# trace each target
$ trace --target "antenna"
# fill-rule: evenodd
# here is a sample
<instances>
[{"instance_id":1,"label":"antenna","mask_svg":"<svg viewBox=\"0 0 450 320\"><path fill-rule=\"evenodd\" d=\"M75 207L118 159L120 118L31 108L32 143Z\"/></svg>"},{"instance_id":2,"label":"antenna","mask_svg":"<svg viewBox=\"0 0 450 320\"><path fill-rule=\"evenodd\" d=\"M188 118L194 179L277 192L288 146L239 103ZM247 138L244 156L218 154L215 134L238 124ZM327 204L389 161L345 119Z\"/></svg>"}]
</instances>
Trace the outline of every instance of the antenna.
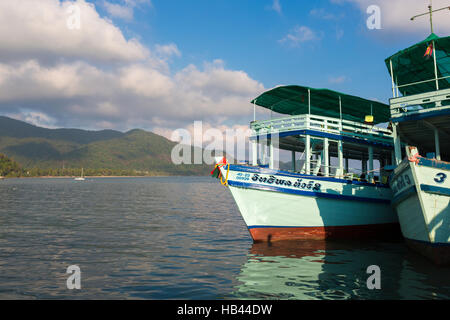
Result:
<instances>
[{"instance_id":1,"label":"antenna","mask_svg":"<svg viewBox=\"0 0 450 320\"><path fill-rule=\"evenodd\" d=\"M432 17L432 13L435 12L447 9L450 10L450 6L449 6L434 10L432 10L432 0L430 0L430 3L428 7L429 11L425 13L420 14L412 17L410 20L413 21L415 18L426 15L430 15L430 21L431 33L433 33L433 26Z\"/></svg>"}]
</instances>

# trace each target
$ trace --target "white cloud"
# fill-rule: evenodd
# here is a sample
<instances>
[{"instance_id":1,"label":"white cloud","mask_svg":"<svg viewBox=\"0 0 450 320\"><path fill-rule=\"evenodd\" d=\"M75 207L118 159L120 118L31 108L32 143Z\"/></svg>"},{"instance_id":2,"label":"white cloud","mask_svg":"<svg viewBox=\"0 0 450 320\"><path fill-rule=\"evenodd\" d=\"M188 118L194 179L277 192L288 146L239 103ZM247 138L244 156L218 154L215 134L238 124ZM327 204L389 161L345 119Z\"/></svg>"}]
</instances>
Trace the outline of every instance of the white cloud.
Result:
<instances>
[{"instance_id":1,"label":"white cloud","mask_svg":"<svg viewBox=\"0 0 450 320\"><path fill-rule=\"evenodd\" d=\"M38 112L37 112L25 110L21 113L13 113L7 114L8 117L27 122L40 127L51 128L55 128L54 124L56 123L56 119L54 119L45 114Z\"/></svg>"},{"instance_id":2,"label":"white cloud","mask_svg":"<svg viewBox=\"0 0 450 320\"><path fill-rule=\"evenodd\" d=\"M133 8L130 6L117 4L108 2L109 1L105 1L104 0L103 5L110 16L115 17L129 21L133 19Z\"/></svg>"},{"instance_id":3,"label":"white cloud","mask_svg":"<svg viewBox=\"0 0 450 320\"><path fill-rule=\"evenodd\" d=\"M112 3L108 1L103 0L103 5L110 17L122 19L130 22L133 18L135 9L144 5L146 5L152 8L152 4L150 0L122 0L122 4L118 3Z\"/></svg>"},{"instance_id":4,"label":"white cloud","mask_svg":"<svg viewBox=\"0 0 450 320\"><path fill-rule=\"evenodd\" d=\"M139 96L155 98L163 97L170 94L174 87L173 81L170 77L151 67L143 65L132 65L121 69L118 79L121 87L125 88L126 90L130 90L135 94Z\"/></svg>"},{"instance_id":5,"label":"white cloud","mask_svg":"<svg viewBox=\"0 0 450 320\"><path fill-rule=\"evenodd\" d=\"M65 25L65 3L54 0L41 0L38 6L32 6L33 1L1 0L0 9L7 1L11 11L9 19L1 9L0 14L5 20L0 19L0 114L9 114L45 125L96 128L110 127L121 130L139 127L148 129L157 128L175 128L184 127L196 120L202 120L216 126L252 117L252 108L249 101L264 90L264 86L241 70L228 70L222 60L206 62L201 66L189 65L177 72L170 72L170 57L182 56L175 43L153 45L154 50L145 47L136 40L126 40L121 31L112 22L99 17L94 6L80 0L75 3L82 7L82 28L78 34L72 35ZM25 20L28 10L23 11L22 6L34 9L33 22ZM27 42L36 34L39 41ZM14 37L6 37L7 28ZM83 32L95 29L93 34Z\"/></svg>"},{"instance_id":6,"label":"white cloud","mask_svg":"<svg viewBox=\"0 0 450 320\"><path fill-rule=\"evenodd\" d=\"M181 53L176 45L176 44L173 43L165 45L161 45L157 44L155 47L155 51L156 53L161 59L165 60L173 56L180 57Z\"/></svg>"},{"instance_id":7,"label":"white cloud","mask_svg":"<svg viewBox=\"0 0 450 320\"><path fill-rule=\"evenodd\" d=\"M42 66L37 61L31 60L19 64L11 65L0 64L0 105L9 106L13 103L36 108L56 118L73 115L77 118L85 118L89 121L102 117L119 121L121 117L136 122L148 119L144 122L159 125L179 125L183 122L191 122L197 119L214 119L214 121L251 114L250 100L265 89L261 84L252 79L244 72L225 69L222 63L218 61L206 64L202 70L191 64L174 75L167 74L154 68L150 65L140 64L133 64L123 67L106 71L83 62L57 65L53 67Z\"/></svg>"},{"instance_id":8,"label":"white cloud","mask_svg":"<svg viewBox=\"0 0 450 320\"><path fill-rule=\"evenodd\" d=\"M290 31L287 35L280 40L279 41L280 43L287 44L293 46L298 46L303 43L311 41L320 40L321 36L317 33L308 27L306 26L296 26L295 28Z\"/></svg>"},{"instance_id":9,"label":"white cloud","mask_svg":"<svg viewBox=\"0 0 450 320\"><path fill-rule=\"evenodd\" d=\"M88 64L83 62L79 62L68 64L61 64L51 67L42 66L35 60L30 60L19 63L11 64L0 64L0 102L29 101L47 99L65 99L93 95L102 96L111 94L110 85L114 80L114 76L104 72L94 66Z\"/></svg>"},{"instance_id":10,"label":"white cloud","mask_svg":"<svg viewBox=\"0 0 450 320\"><path fill-rule=\"evenodd\" d=\"M83 59L96 62L103 61L131 61L144 60L149 57L149 50L136 39L125 39L121 31L109 21L100 17L93 4L88 3L83 0L78 0L74 2L61 2L57 0L22 0L18 1L2 0L0 4L0 60L18 60L22 59L53 60L58 58L73 59ZM71 17L67 10L72 3L80 8L80 29L68 29L67 20Z\"/></svg>"},{"instance_id":11,"label":"white cloud","mask_svg":"<svg viewBox=\"0 0 450 320\"><path fill-rule=\"evenodd\" d=\"M418 0L336 0L331 1L338 4L348 3L352 3L358 6L364 15L368 17L366 10L371 5L376 5L380 7L381 11L381 27L388 33L410 33L423 35L425 38L430 32L429 16L423 16L411 21L410 18L418 14L424 13L428 11L428 1ZM439 35L445 36L450 33L450 20L448 10L433 13L433 22L435 33ZM433 0L433 10L450 5L449 0Z\"/></svg>"},{"instance_id":12,"label":"white cloud","mask_svg":"<svg viewBox=\"0 0 450 320\"><path fill-rule=\"evenodd\" d=\"M273 3L271 9L275 11L280 14L282 13L282 10L280 0L273 0Z\"/></svg>"},{"instance_id":13,"label":"white cloud","mask_svg":"<svg viewBox=\"0 0 450 320\"><path fill-rule=\"evenodd\" d=\"M334 84L339 84L343 83L349 79L345 76L343 75L341 76L333 77L329 77L328 80L329 83Z\"/></svg>"}]
</instances>

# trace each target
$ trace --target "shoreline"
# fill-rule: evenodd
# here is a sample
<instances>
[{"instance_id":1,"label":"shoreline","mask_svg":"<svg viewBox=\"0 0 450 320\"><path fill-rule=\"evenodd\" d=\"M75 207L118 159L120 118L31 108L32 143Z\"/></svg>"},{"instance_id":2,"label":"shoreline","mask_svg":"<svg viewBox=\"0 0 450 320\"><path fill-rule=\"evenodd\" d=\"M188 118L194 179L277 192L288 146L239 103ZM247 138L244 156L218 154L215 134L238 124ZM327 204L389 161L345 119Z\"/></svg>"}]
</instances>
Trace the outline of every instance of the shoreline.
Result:
<instances>
[{"instance_id":1,"label":"shoreline","mask_svg":"<svg viewBox=\"0 0 450 320\"><path fill-rule=\"evenodd\" d=\"M128 176L84 176L85 179L94 178L140 178L159 177L206 177L210 175L158 175L136 176L130 176L126 175ZM31 179L35 178L44 179L52 179L56 178L67 179L74 179L80 176L34 176L32 177L0 177L0 180L15 179Z\"/></svg>"}]
</instances>

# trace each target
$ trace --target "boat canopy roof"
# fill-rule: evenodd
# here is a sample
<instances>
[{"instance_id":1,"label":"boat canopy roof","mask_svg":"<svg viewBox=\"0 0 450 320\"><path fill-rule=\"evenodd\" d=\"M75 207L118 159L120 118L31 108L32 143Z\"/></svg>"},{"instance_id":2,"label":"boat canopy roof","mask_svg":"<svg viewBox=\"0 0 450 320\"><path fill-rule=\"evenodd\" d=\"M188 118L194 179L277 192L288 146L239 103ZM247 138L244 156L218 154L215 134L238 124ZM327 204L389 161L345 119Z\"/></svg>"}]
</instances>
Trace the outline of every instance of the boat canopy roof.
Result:
<instances>
[{"instance_id":1,"label":"boat canopy roof","mask_svg":"<svg viewBox=\"0 0 450 320\"><path fill-rule=\"evenodd\" d=\"M395 84L399 86L399 90L404 96L413 94L417 94L436 90L434 60L432 56L426 54L428 47L434 43L433 54L436 54L437 78L444 78L450 76L450 36L444 37L439 37L433 33L424 40L385 59L385 63L390 74L391 72L390 62L392 61L393 76ZM439 89L445 89L450 88L450 78L439 79ZM413 83L417 84L405 86Z\"/></svg>"},{"instance_id":2,"label":"boat canopy roof","mask_svg":"<svg viewBox=\"0 0 450 320\"><path fill-rule=\"evenodd\" d=\"M373 115L373 124L388 122L390 117L389 105L338 92L327 89L317 89L295 85L289 85L287 86L279 86L265 92L250 102L254 104L274 111L278 113L292 115L308 114L309 113L322 116L339 118L363 123L366 115Z\"/></svg>"}]
</instances>

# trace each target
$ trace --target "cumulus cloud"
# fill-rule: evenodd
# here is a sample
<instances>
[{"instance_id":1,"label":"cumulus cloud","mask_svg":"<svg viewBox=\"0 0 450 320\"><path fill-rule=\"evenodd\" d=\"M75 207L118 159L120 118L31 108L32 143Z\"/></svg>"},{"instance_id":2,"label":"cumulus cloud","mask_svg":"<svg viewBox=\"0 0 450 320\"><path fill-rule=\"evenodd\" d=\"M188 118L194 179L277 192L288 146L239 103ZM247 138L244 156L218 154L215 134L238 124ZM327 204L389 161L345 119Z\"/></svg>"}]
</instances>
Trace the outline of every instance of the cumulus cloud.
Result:
<instances>
[{"instance_id":1,"label":"cumulus cloud","mask_svg":"<svg viewBox=\"0 0 450 320\"><path fill-rule=\"evenodd\" d=\"M23 0L19 1L3 0L0 4L0 59L4 60L31 59L47 60L62 59L83 59L96 62L101 61L129 61L144 60L149 57L149 50L136 39L125 39L120 29L110 21L101 18L97 12L94 5L81 0L73 2L61 2L57 0ZM68 20L74 14L69 8L74 5L79 9L80 28L68 28Z\"/></svg>"},{"instance_id":2,"label":"cumulus cloud","mask_svg":"<svg viewBox=\"0 0 450 320\"><path fill-rule=\"evenodd\" d=\"M120 30L110 21L99 16L94 6L81 0L71 3L80 6L82 17L81 29L74 33L65 26L66 13L65 9L70 3L56 0L41 0L38 5L32 6L33 1L2 0L0 8L7 2L11 13L7 15L0 9L0 33L0 113L48 126L65 126L95 129L107 127L122 130L139 127L151 130L155 128L170 130L186 126L199 119L216 126L227 125L231 120L242 121L242 117L251 118L252 108L249 101L264 90L264 86L249 76L245 71L227 69L224 61L218 59L199 66L189 65L176 72L170 71L170 58L182 56L176 44L154 44L151 49L134 39L126 39ZM28 16L27 6L33 9L33 14ZM35 36L39 37L37 41L28 42ZM15 36L8 38L6 30ZM33 21L26 21L29 16Z\"/></svg>"},{"instance_id":3,"label":"cumulus cloud","mask_svg":"<svg viewBox=\"0 0 450 320\"><path fill-rule=\"evenodd\" d=\"M107 2L109 1L105 1L104 0L103 5L110 16L120 18L126 20L132 20L133 18L133 7L130 6L113 3Z\"/></svg>"},{"instance_id":4,"label":"cumulus cloud","mask_svg":"<svg viewBox=\"0 0 450 320\"><path fill-rule=\"evenodd\" d=\"M302 43L319 40L321 39L321 35L314 31L310 28L306 26L296 26L284 37L280 40L279 41L280 43L285 44L296 47L301 45Z\"/></svg>"},{"instance_id":5,"label":"cumulus cloud","mask_svg":"<svg viewBox=\"0 0 450 320\"><path fill-rule=\"evenodd\" d=\"M35 59L14 65L0 64L0 108L14 108L15 104L30 108L35 108L56 118L67 117L84 118L85 123L100 119L119 121L123 119L135 124L144 123L150 126L161 125L174 127L200 119L207 119L217 121L224 118L239 117L246 114L250 115L252 110L249 101L257 94L264 90L263 85L252 79L244 72L225 69L221 62L206 63L202 70L191 64L172 76L145 64L133 64L111 70L104 70L83 62L61 64L51 67L42 66Z\"/></svg>"},{"instance_id":6,"label":"cumulus cloud","mask_svg":"<svg viewBox=\"0 0 450 320\"><path fill-rule=\"evenodd\" d=\"M367 16L366 10L371 5L376 5L380 7L381 11L381 24L383 29L390 33L410 33L424 35L430 34L430 26L428 16L424 16L411 21L410 18L418 14L424 13L428 11L428 2L420 0L339 0L332 0L335 4L353 3ZM441 11L433 14L433 22L435 33L442 35L446 35L450 33L450 21L448 11ZM433 8L436 9L450 5L448 0L433 0Z\"/></svg>"},{"instance_id":7,"label":"cumulus cloud","mask_svg":"<svg viewBox=\"0 0 450 320\"><path fill-rule=\"evenodd\" d=\"M12 113L6 114L6 116L19 120L21 120L32 124L38 126L48 128L55 128L54 124L55 124L56 120L52 118L45 114L38 112L24 110L23 112L19 113Z\"/></svg>"},{"instance_id":8,"label":"cumulus cloud","mask_svg":"<svg viewBox=\"0 0 450 320\"><path fill-rule=\"evenodd\" d=\"M158 56L159 57L164 60L166 60L174 56L176 57L180 57L181 53L176 44L172 43L171 44L163 45L157 44L155 47L155 51Z\"/></svg>"},{"instance_id":9,"label":"cumulus cloud","mask_svg":"<svg viewBox=\"0 0 450 320\"><path fill-rule=\"evenodd\" d=\"M151 7L152 5L151 0L122 0L122 3L112 3L108 1L104 0L103 2L103 6L109 15L113 18L117 18L122 19L128 21L132 21L134 14L134 10L144 4Z\"/></svg>"}]
</instances>

